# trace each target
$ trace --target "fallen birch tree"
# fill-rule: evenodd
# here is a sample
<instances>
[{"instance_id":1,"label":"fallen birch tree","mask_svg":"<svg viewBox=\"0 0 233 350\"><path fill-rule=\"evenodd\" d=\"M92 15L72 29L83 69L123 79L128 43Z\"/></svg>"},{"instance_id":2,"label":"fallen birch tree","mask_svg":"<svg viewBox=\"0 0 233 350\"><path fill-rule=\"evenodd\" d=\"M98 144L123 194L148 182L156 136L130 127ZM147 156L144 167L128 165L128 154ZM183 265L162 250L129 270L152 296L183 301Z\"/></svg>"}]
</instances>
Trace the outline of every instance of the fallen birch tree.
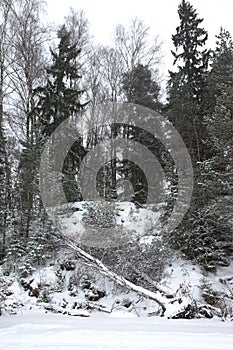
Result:
<instances>
[{"instance_id":1,"label":"fallen birch tree","mask_svg":"<svg viewBox=\"0 0 233 350\"><path fill-rule=\"evenodd\" d=\"M120 276L112 271L99 260L83 250L72 240L66 237L64 237L60 234L58 239L62 239L64 245L70 248L77 253L79 257L92 266L98 269L101 274L106 276L111 279L119 285L131 291L135 292L139 295L147 299L149 299L157 303L161 307L162 311L160 316L164 316L166 308L163 302L158 299L155 293L145 288L138 286L124 278L125 277Z\"/></svg>"}]
</instances>

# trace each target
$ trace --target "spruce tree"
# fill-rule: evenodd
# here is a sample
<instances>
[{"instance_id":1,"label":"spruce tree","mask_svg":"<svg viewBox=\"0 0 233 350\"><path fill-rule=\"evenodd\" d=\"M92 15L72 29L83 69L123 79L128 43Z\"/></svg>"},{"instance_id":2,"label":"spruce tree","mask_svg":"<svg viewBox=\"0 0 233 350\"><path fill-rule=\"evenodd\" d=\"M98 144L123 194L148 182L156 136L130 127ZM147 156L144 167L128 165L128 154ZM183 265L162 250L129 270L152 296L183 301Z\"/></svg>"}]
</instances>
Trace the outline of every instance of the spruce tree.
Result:
<instances>
[{"instance_id":1,"label":"spruce tree","mask_svg":"<svg viewBox=\"0 0 233 350\"><path fill-rule=\"evenodd\" d=\"M50 66L46 68L47 74L47 81L45 86L36 89L36 93L38 97L38 102L36 108L36 113L39 126L44 139L48 138L61 123L68 118L74 116L82 110L86 104L81 103L81 96L84 91L79 88L81 76L79 74L76 63L78 59L81 49L77 47L77 44L72 43L71 34L63 25L58 32L59 43L57 50L51 50L52 62ZM63 171L64 178L63 185L68 201L74 201L78 199L77 190L78 190L75 178L76 173L80 163L80 159L85 153L82 143L81 136L71 148L65 160Z\"/></svg>"},{"instance_id":2,"label":"spruce tree","mask_svg":"<svg viewBox=\"0 0 233 350\"><path fill-rule=\"evenodd\" d=\"M196 208L204 204L206 195L203 187L198 185L201 181L200 167L199 163L209 157L210 152L206 142L208 138L206 127L204 122L207 88L207 79L209 54L209 50L204 48L208 35L206 30L200 26L204 20L199 18L197 12L188 1L182 0L178 8L180 23L176 30L176 34L172 35L172 39L175 49L172 53L174 57L174 66L176 66L176 71L170 73L170 79L168 85L168 98L167 115L169 119L180 134L189 152L192 161L194 173L194 187L192 205Z\"/></svg>"},{"instance_id":3,"label":"spruce tree","mask_svg":"<svg viewBox=\"0 0 233 350\"><path fill-rule=\"evenodd\" d=\"M213 151L210 158L202 162L201 166L202 178L202 185L206 190L208 201L205 206L205 211L211 219L208 226L209 234L215 241L215 250L211 250L219 264L228 264L233 251L233 231L231 222L233 218L232 212L233 176L233 156L232 152L233 146L233 53L233 43L229 32L221 28L220 33L217 37L216 48L212 55L212 60L211 69L208 78L208 83L209 103L207 112L204 118L208 132L208 143Z\"/></svg>"},{"instance_id":4,"label":"spruce tree","mask_svg":"<svg viewBox=\"0 0 233 350\"><path fill-rule=\"evenodd\" d=\"M210 52L204 48L208 36L206 31L200 26L203 20L199 18L196 11L189 2L182 0L178 10L180 21L180 25L176 28L176 33L172 38L175 48L173 53L174 59L174 64L177 64L178 70L170 74L169 91L169 99L168 116L181 135L189 151L192 160L194 173L194 189L190 209L180 226L173 233L171 237L173 244L184 252L186 256L201 264L207 269L215 269L218 264L226 265L228 263L227 252L229 252L230 234L229 225L224 219L216 205L211 199L209 194L210 190L206 178L206 174L203 170L204 164L209 165L214 153L213 147L209 143L208 126L205 119L206 112L210 109L211 104L207 88L208 84L208 63L210 56Z\"/></svg>"},{"instance_id":5,"label":"spruce tree","mask_svg":"<svg viewBox=\"0 0 233 350\"><path fill-rule=\"evenodd\" d=\"M209 167L212 171L208 181L212 181L212 183L209 187L213 189L213 195L232 195L233 193L233 140L233 56L233 42L229 32L221 28L220 33L217 37L216 48L213 53L211 69L208 81L209 101L209 108L205 118L206 125L209 133L209 143L214 151L214 155L211 160Z\"/></svg>"},{"instance_id":6,"label":"spruce tree","mask_svg":"<svg viewBox=\"0 0 233 350\"><path fill-rule=\"evenodd\" d=\"M203 140L206 136L203 121L203 105L206 93L206 85L209 51L204 48L208 35L206 30L200 26L204 19L199 19L196 11L190 3L185 0L182 0L178 8L178 12L180 21L180 25L176 29L176 33L172 37L173 44L176 50L172 52L174 59L174 65L177 65L178 70L175 72L170 72L169 91L169 110L168 114L170 119L176 128L180 133L189 151L194 163L201 160L206 152Z\"/></svg>"},{"instance_id":7,"label":"spruce tree","mask_svg":"<svg viewBox=\"0 0 233 350\"><path fill-rule=\"evenodd\" d=\"M60 123L69 117L82 110L85 104L81 104L80 100L81 96L84 91L77 88L77 81L80 81L81 77L78 72L76 65L76 61L81 51L76 44L71 44L71 34L67 30L65 26L62 26L59 30L57 36L60 41L57 50L51 50L52 61L51 65L47 67L47 81L45 86L37 88L36 92L39 98L36 108L37 115L40 121L42 133L46 136L50 136Z\"/></svg>"}]
</instances>

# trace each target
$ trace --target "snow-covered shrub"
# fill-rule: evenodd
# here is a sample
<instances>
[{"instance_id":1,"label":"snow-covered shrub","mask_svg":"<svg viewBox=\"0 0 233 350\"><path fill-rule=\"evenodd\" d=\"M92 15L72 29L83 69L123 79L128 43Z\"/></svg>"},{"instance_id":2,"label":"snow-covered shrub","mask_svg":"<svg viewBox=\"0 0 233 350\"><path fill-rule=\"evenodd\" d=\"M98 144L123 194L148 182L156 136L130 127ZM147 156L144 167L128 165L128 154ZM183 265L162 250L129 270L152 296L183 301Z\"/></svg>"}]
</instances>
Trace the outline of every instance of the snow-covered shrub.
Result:
<instances>
[{"instance_id":1,"label":"snow-covered shrub","mask_svg":"<svg viewBox=\"0 0 233 350\"><path fill-rule=\"evenodd\" d=\"M203 318L213 318L213 314L209 307L207 306L199 305L194 301L185 306L179 311L174 314L170 317L168 318L177 319L184 319Z\"/></svg>"},{"instance_id":2,"label":"snow-covered shrub","mask_svg":"<svg viewBox=\"0 0 233 350\"><path fill-rule=\"evenodd\" d=\"M10 286L12 285L13 281L12 279L8 279L7 277L1 275L0 278L0 316L5 312L9 311L8 310L8 308L6 304L7 297L8 297L14 293L10 290Z\"/></svg>"},{"instance_id":3,"label":"snow-covered shrub","mask_svg":"<svg viewBox=\"0 0 233 350\"><path fill-rule=\"evenodd\" d=\"M85 290L83 289L89 289L91 286L93 282L93 280L88 274L84 274L80 279L79 287L80 285L81 289Z\"/></svg>"},{"instance_id":4,"label":"snow-covered shrub","mask_svg":"<svg viewBox=\"0 0 233 350\"><path fill-rule=\"evenodd\" d=\"M58 244L55 245L53 242L53 229L50 224L47 226L42 223L41 220L35 220L31 226L29 233L29 237L25 237L16 232L12 236L8 244L6 249L6 253L4 259L4 271L9 273L12 272L17 272L20 277L24 278L32 274L38 266L42 266L46 264L46 261L52 257L50 256L54 256L58 248Z\"/></svg>"},{"instance_id":5,"label":"snow-covered shrub","mask_svg":"<svg viewBox=\"0 0 233 350\"><path fill-rule=\"evenodd\" d=\"M3 262L4 260L4 268L5 272L17 272L19 267L20 261L22 261L23 257L27 254L26 241L25 239L19 236L19 234L15 233L14 233L12 237L6 250L6 252Z\"/></svg>"},{"instance_id":6,"label":"snow-covered shrub","mask_svg":"<svg viewBox=\"0 0 233 350\"><path fill-rule=\"evenodd\" d=\"M106 202L97 202L96 204L92 203L90 204L86 204L86 211L83 215L82 220L85 224L89 225L94 226L97 228L108 228L115 227L116 225L116 212L114 203Z\"/></svg>"},{"instance_id":7,"label":"snow-covered shrub","mask_svg":"<svg viewBox=\"0 0 233 350\"><path fill-rule=\"evenodd\" d=\"M201 294L203 298L206 303L215 307L219 307L219 305L221 298L221 294L220 292L213 289L213 286L211 282L205 277L204 277L200 280L200 284Z\"/></svg>"},{"instance_id":8,"label":"snow-covered shrub","mask_svg":"<svg viewBox=\"0 0 233 350\"><path fill-rule=\"evenodd\" d=\"M162 240L161 237L157 237L147 244L142 244L140 239L135 240L118 247L107 248L105 249L90 248L89 252L94 256L102 260L103 263L116 273L135 283L151 289L161 278L163 274L164 268L169 262L172 256L172 252L167 243Z\"/></svg>"},{"instance_id":9,"label":"snow-covered shrub","mask_svg":"<svg viewBox=\"0 0 233 350\"><path fill-rule=\"evenodd\" d=\"M47 288L43 288L45 289L42 289L39 295L38 301L41 302L45 303L49 303L51 302L51 298L49 289Z\"/></svg>"},{"instance_id":10,"label":"snow-covered shrub","mask_svg":"<svg viewBox=\"0 0 233 350\"><path fill-rule=\"evenodd\" d=\"M214 203L202 207L186 215L186 217L176 230L173 231L170 237L170 243L175 249L179 249L183 253L185 257L204 267L206 270L215 272L218 266L229 266L231 259L230 259L233 249L232 228L228 220L223 216Z\"/></svg>"},{"instance_id":11,"label":"snow-covered shrub","mask_svg":"<svg viewBox=\"0 0 233 350\"><path fill-rule=\"evenodd\" d=\"M210 305L217 309L217 315L226 320L227 316L231 316L232 318L233 312L233 303L231 298L225 293L214 289L213 285L212 284L207 278L203 277L200 281L200 286L201 294L205 302Z\"/></svg>"}]
</instances>

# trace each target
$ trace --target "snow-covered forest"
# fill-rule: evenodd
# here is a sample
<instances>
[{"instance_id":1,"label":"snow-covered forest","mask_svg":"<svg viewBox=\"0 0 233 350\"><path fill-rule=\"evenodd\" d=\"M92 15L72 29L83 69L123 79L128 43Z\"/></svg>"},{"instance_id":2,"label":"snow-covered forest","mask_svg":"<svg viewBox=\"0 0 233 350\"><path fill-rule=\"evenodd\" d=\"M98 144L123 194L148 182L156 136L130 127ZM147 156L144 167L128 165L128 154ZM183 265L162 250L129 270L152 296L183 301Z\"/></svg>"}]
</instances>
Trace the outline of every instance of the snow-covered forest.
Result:
<instances>
[{"instance_id":1,"label":"snow-covered forest","mask_svg":"<svg viewBox=\"0 0 233 350\"><path fill-rule=\"evenodd\" d=\"M177 10L179 21L171 39L172 44L173 66L169 71L165 90L161 75L163 48L158 33L152 33L149 27L139 18L133 18L126 26L119 23L113 30L112 43L107 46L96 44L84 11L71 8L58 27L46 21L46 2L42 0L1 0L0 7L0 332L3 349L31 349L35 347L35 338L39 348L64 349L109 348L112 340L116 349L153 349L156 338L161 349L182 349L180 337L183 328L182 344L192 338L194 349L228 349L232 346L233 294L233 65L233 40L227 28L220 27L214 47L208 47L208 33L205 27L205 21L189 1L181 0ZM79 343L64 340L67 335L75 339L77 323L81 327ZM29 335L37 328L44 340ZM177 319L196 319L187 325L186 321ZM212 339L211 332L216 335L216 328L220 334ZM119 341L127 334L128 342ZM62 336L54 341L58 331ZM200 334L200 343L194 341ZM14 328L15 338L10 335Z\"/></svg>"}]
</instances>

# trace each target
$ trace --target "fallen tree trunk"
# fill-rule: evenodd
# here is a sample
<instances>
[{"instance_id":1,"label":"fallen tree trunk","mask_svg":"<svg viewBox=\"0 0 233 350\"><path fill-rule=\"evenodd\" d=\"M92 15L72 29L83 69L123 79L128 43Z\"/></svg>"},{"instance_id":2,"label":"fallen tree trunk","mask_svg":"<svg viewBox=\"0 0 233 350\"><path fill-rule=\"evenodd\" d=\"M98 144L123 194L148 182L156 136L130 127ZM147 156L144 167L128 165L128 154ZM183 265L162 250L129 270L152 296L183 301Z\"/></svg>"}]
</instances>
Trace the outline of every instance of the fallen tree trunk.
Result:
<instances>
[{"instance_id":1,"label":"fallen tree trunk","mask_svg":"<svg viewBox=\"0 0 233 350\"><path fill-rule=\"evenodd\" d=\"M155 293L149 290L134 284L123 277L120 276L113 272L109 269L99 260L95 258L91 255L87 253L77 245L77 244L66 237L60 237L62 236L58 237L63 240L63 245L65 241L65 245L75 251L79 256L81 258L86 262L91 264L92 266L97 268L100 273L108 277L113 280L119 285L128 289L128 290L136 292L139 295L147 299L149 299L157 303L161 308L162 309L161 316L164 316L166 309L165 305L158 299Z\"/></svg>"},{"instance_id":2,"label":"fallen tree trunk","mask_svg":"<svg viewBox=\"0 0 233 350\"><path fill-rule=\"evenodd\" d=\"M95 303L93 302L88 301L87 305L89 309L97 310L103 312L107 313L111 313L111 311L107 309L105 309L107 308L103 306Z\"/></svg>"}]
</instances>

